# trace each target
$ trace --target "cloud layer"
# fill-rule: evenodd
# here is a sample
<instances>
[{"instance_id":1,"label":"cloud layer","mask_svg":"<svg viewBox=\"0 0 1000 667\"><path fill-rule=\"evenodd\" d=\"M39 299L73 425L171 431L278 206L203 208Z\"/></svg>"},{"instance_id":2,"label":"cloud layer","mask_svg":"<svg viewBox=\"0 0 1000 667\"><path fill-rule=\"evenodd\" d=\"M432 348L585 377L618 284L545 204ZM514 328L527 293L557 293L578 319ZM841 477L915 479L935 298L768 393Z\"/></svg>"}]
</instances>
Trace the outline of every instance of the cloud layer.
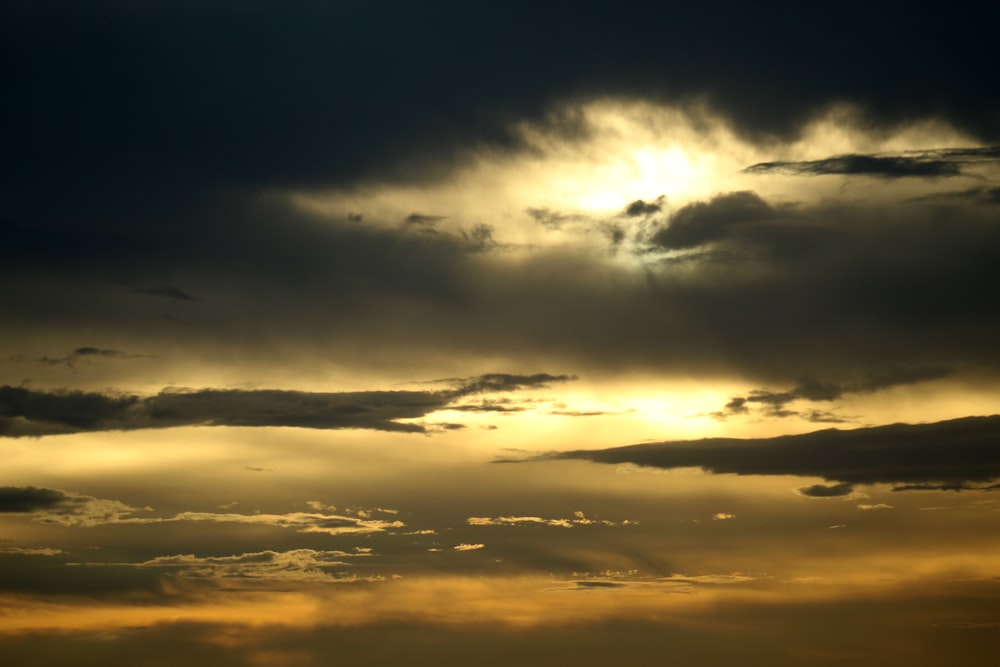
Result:
<instances>
[{"instance_id":1,"label":"cloud layer","mask_svg":"<svg viewBox=\"0 0 1000 667\"><path fill-rule=\"evenodd\" d=\"M598 450L566 452L545 456L556 459L580 459L603 463L628 463L659 468L699 467L716 474L763 475L791 475L825 478L834 484L805 487L801 493L815 497L847 495L857 485L894 484L898 490L978 488L1000 477L1000 416L964 418L922 425L901 424L850 430L831 429L804 434L745 440L724 438L644 444Z\"/></svg>"},{"instance_id":2,"label":"cloud layer","mask_svg":"<svg viewBox=\"0 0 1000 667\"><path fill-rule=\"evenodd\" d=\"M325 429L356 428L422 433L428 427L398 420L419 418L447 407L468 396L544 386L573 379L564 375L537 374L526 376L510 374L487 374L476 378L454 379L457 388L437 391L384 391L325 393L273 390L166 390L154 396L118 395L76 391L52 392L35 391L22 387L0 386L0 436L21 436L108 430L125 430L200 425L255 427L276 426Z\"/></svg>"}]
</instances>

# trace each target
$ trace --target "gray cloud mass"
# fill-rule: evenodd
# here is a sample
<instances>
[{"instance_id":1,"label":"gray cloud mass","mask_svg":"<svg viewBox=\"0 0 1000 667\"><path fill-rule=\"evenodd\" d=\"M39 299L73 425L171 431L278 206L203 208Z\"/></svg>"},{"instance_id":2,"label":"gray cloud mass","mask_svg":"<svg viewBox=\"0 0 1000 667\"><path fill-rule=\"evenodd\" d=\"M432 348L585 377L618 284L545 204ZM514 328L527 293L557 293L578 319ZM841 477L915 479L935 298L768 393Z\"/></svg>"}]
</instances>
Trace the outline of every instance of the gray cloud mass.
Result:
<instances>
[{"instance_id":1,"label":"gray cloud mass","mask_svg":"<svg viewBox=\"0 0 1000 667\"><path fill-rule=\"evenodd\" d=\"M525 376L510 374L487 374L474 378L454 379L455 388L436 391L380 391L325 393L278 390L166 390L149 397L76 391L49 392L0 385L0 436L12 437L106 430L125 430L197 425L256 427L273 426L326 429L359 428L416 433L427 432L425 425L397 421L422 417L468 396L546 386L550 383L576 379L565 375L536 374ZM461 425L444 425L453 428Z\"/></svg>"},{"instance_id":2,"label":"gray cloud mass","mask_svg":"<svg viewBox=\"0 0 1000 667\"><path fill-rule=\"evenodd\" d=\"M854 485L896 484L900 490L973 488L1000 477L1000 416L962 418L927 424L899 424L850 430L829 429L805 434L753 439L716 438L635 445L598 450L557 453L542 457L550 459L578 459L611 464L629 463L658 468L699 467L716 474L758 475L793 475L824 478L833 484L809 486L799 490L804 496L823 497L847 495Z\"/></svg>"}]
</instances>

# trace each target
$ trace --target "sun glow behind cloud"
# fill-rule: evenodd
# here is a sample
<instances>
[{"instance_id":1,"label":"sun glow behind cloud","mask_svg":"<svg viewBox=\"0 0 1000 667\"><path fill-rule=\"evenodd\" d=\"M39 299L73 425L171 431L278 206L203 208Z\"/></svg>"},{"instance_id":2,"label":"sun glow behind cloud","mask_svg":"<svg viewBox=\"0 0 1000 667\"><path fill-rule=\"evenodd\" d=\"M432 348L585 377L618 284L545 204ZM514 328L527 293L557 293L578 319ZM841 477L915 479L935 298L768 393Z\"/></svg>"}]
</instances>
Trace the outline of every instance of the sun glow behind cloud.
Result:
<instances>
[{"instance_id":1,"label":"sun glow behind cloud","mask_svg":"<svg viewBox=\"0 0 1000 667\"><path fill-rule=\"evenodd\" d=\"M361 186L347 190L290 193L292 201L303 209L339 219L352 215L367 224L394 226L406 221L458 232L472 223L490 225L496 242L529 248L551 245L603 246L601 224L619 220L627 206L634 201L658 202L664 214L722 191L752 190L779 201L816 200L837 195L845 185L840 179L791 179L743 173L745 167L776 158L801 161L842 154L916 151L948 146L976 147L981 144L938 120L922 120L888 130L871 128L860 109L838 105L815 117L794 140L757 144L741 136L705 104L671 107L639 102L606 99L586 103L577 108L553 113L546 124L520 124L515 130L527 150L513 154L474 149L465 156L465 167L444 180L434 184ZM857 183L850 186L870 198L900 197L913 190L912 183ZM920 184L923 191L934 185L925 181Z\"/></svg>"}]
</instances>

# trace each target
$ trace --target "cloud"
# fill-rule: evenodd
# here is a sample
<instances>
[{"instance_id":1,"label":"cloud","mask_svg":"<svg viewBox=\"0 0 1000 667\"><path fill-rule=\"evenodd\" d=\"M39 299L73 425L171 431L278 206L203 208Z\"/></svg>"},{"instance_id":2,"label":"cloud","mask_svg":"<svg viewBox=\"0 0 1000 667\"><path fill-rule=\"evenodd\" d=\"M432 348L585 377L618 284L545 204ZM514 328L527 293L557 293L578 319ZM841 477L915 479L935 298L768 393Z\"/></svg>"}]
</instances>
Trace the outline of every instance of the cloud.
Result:
<instances>
[{"instance_id":1,"label":"cloud","mask_svg":"<svg viewBox=\"0 0 1000 667\"><path fill-rule=\"evenodd\" d=\"M674 211L676 225L655 228L670 247L649 243L639 255L610 257L605 243L586 253L559 245L496 253L455 231L421 235L407 226L348 223L302 212L276 196L242 196L202 203L180 229L149 215L151 230L173 230L153 244L109 228L93 232L102 238L73 241L79 252L60 254L49 247L51 235L28 229L0 245L0 277L19 288L8 302L5 329L12 338L31 341L44 332L89 330L106 339L133 341L166 362L170 353L212 364L228 353L248 358L246 376L278 367L310 373L325 364L397 366L433 378L444 358L451 368L482 367L484 358L514 369L556 363L592 376L604 372L721 373L784 386L809 376L841 384L875 366L973 368L979 373L1000 375L1000 354L993 342L1000 333L1000 319L978 291L1000 279L1000 233L988 208L959 200L930 204L874 204L855 201L785 204L739 190ZM123 273L135 284L152 280L144 275L183 275L193 291L212 301L144 300L92 276ZM827 341L818 355L815 340Z\"/></svg>"},{"instance_id":2,"label":"cloud","mask_svg":"<svg viewBox=\"0 0 1000 667\"><path fill-rule=\"evenodd\" d=\"M894 506L884 503L879 503L875 504L861 504L857 505L857 508L862 511L874 511L888 509L893 509Z\"/></svg>"},{"instance_id":3,"label":"cloud","mask_svg":"<svg viewBox=\"0 0 1000 667\"><path fill-rule=\"evenodd\" d=\"M405 523L399 520L371 519L372 512L394 515L396 511L380 508L369 510L356 510L356 516L327 513L335 508L310 502L310 506L316 510L312 512L266 513L243 514L228 512L210 512L188 511L169 516L138 516L139 513L153 512L150 507L136 508L117 500L97 498L76 493L30 486L26 487L0 487L0 513L25 514L36 522L54 525L88 527L110 524L153 524L182 522L260 525L292 529L298 532L334 535L377 533L405 527Z\"/></svg>"},{"instance_id":4,"label":"cloud","mask_svg":"<svg viewBox=\"0 0 1000 667\"><path fill-rule=\"evenodd\" d=\"M453 547L454 550L459 551L470 551L482 549L486 546L480 543L462 543Z\"/></svg>"},{"instance_id":5,"label":"cloud","mask_svg":"<svg viewBox=\"0 0 1000 667\"><path fill-rule=\"evenodd\" d=\"M548 208L537 208L529 207L525 211L534 221L541 225L550 229L557 230L563 228L565 224L583 221L587 220L587 217L580 214L573 214L561 213Z\"/></svg>"},{"instance_id":6,"label":"cloud","mask_svg":"<svg viewBox=\"0 0 1000 667\"><path fill-rule=\"evenodd\" d=\"M62 549L46 547L28 547L6 546L0 546L0 554L5 555L36 556L42 556L49 557L63 554L65 553Z\"/></svg>"},{"instance_id":7,"label":"cloud","mask_svg":"<svg viewBox=\"0 0 1000 667\"><path fill-rule=\"evenodd\" d=\"M854 489L854 485L850 483L827 484L818 484L800 488L796 490L800 495L817 498L836 497L841 497L850 495Z\"/></svg>"},{"instance_id":8,"label":"cloud","mask_svg":"<svg viewBox=\"0 0 1000 667\"><path fill-rule=\"evenodd\" d=\"M316 533L332 535L361 534L379 533L392 529L405 527L406 524L398 520L391 521L312 512L294 512L282 514L269 514L265 513L249 514L198 512L182 512L170 517L131 520L135 523L192 522L204 522L261 525L292 529L301 533Z\"/></svg>"},{"instance_id":9,"label":"cloud","mask_svg":"<svg viewBox=\"0 0 1000 667\"><path fill-rule=\"evenodd\" d=\"M126 566L138 568L168 569L178 576L188 578L211 579L275 580L302 582L339 582L382 581L384 577L362 577L340 573L331 573L329 569L350 567L350 558L371 556L368 552L348 552L336 550L319 550L303 548L284 551L267 550L228 556L197 556L193 554L181 554L162 556L136 563L84 563L88 566Z\"/></svg>"},{"instance_id":10,"label":"cloud","mask_svg":"<svg viewBox=\"0 0 1000 667\"><path fill-rule=\"evenodd\" d=\"M414 212L408 215L404 220L405 224L414 225L432 226L437 222L446 219L446 216L432 215L426 215Z\"/></svg>"},{"instance_id":11,"label":"cloud","mask_svg":"<svg viewBox=\"0 0 1000 667\"><path fill-rule=\"evenodd\" d=\"M776 215L776 211L755 193L750 191L740 191L717 195L707 202L698 202L684 206L670 217L666 226L654 233L651 239L653 244L668 249L686 249L696 247L725 237L730 226L770 219Z\"/></svg>"},{"instance_id":12,"label":"cloud","mask_svg":"<svg viewBox=\"0 0 1000 667\"><path fill-rule=\"evenodd\" d=\"M813 410L804 412L789 410L785 407L793 401L834 402L849 394L868 394L897 387L945 378L953 374L953 369L942 367L915 367L911 368L889 367L878 371L868 371L863 379L850 383L823 382L813 378L804 379L795 387L786 391L778 392L766 389L754 389L748 395L731 398L722 411L711 413L714 417L723 419L732 415L748 413L750 405L757 404L763 406L767 415L773 417L804 417L812 421L842 421L834 415L825 412Z\"/></svg>"},{"instance_id":13,"label":"cloud","mask_svg":"<svg viewBox=\"0 0 1000 667\"><path fill-rule=\"evenodd\" d=\"M632 202L626 207L622 214L624 217L643 217L659 213L663 208L665 197L661 195L655 200L648 202L640 199Z\"/></svg>"},{"instance_id":14,"label":"cloud","mask_svg":"<svg viewBox=\"0 0 1000 667\"><path fill-rule=\"evenodd\" d=\"M832 484L806 487L798 492L815 497L847 495L854 485L885 483L898 485L895 490L978 488L1000 476L1000 416L964 418L919 425L899 424L850 430L831 429L804 434L754 439L713 438L702 440L643 444L599 450L558 453L543 456L547 459L580 459L609 464L629 463L659 468L699 467L716 474L761 475L793 475L824 478Z\"/></svg>"},{"instance_id":15,"label":"cloud","mask_svg":"<svg viewBox=\"0 0 1000 667\"><path fill-rule=\"evenodd\" d=\"M47 509L58 506L66 502L68 498L63 492L51 489L32 487L16 487L6 486L0 488L0 513L28 513Z\"/></svg>"},{"instance_id":16,"label":"cloud","mask_svg":"<svg viewBox=\"0 0 1000 667\"><path fill-rule=\"evenodd\" d=\"M1000 204L1000 187L984 187L980 186L967 189L933 193L911 197L906 201L915 203L966 201L977 204L994 205Z\"/></svg>"},{"instance_id":17,"label":"cloud","mask_svg":"<svg viewBox=\"0 0 1000 667\"><path fill-rule=\"evenodd\" d=\"M419 418L437 410L443 409L468 396L543 387L551 383L570 381L574 376L544 374L524 375L492 373L470 378L453 378L454 388L440 391L384 391L321 393L281 390L164 390L153 396L145 397L74 391L52 392L36 391L22 387L0 386L0 436L14 437L105 430L124 430L199 425L254 427L278 426L323 429L359 428L416 433L427 433L427 427L398 420ZM462 425L444 424L443 428L458 428Z\"/></svg>"},{"instance_id":18,"label":"cloud","mask_svg":"<svg viewBox=\"0 0 1000 667\"><path fill-rule=\"evenodd\" d=\"M1000 146L978 148L949 148L909 152L901 155L882 155L848 154L810 161L787 162L781 161L759 163L746 168L744 172L752 174L819 175L831 174L868 176L889 179L912 177L934 178L943 177L954 177L964 175L963 167L982 163L1000 161Z\"/></svg>"},{"instance_id":19,"label":"cloud","mask_svg":"<svg viewBox=\"0 0 1000 667\"><path fill-rule=\"evenodd\" d=\"M527 388L544 388L553 383L559 383L571 381L578 378L573 375L553 375L545 373L541 373L530 375L523 375L499 373L488 373L473 378L456 380L458 386L454 393L461 395L467 395L476 393L510 391Z\"/></svg>"},{"instance_id":20,"label":"cloud","mask_svg":"<svg viewBox=\"0 0 1000 667\"><path fill-rule=\"evenodd\" d=\"M116 500L97 498L80 494L53 489L33 487L9 487L0 487L0 514L4 513L27 514L33 520L41 523L65 526L80 526L89 527L104 524L122 522L134 518L135 513L149 511L151 508L136 508Z\"/></svg>"},{"instance_id":21,"label":"cloud","mask_svg":"<svg viewBox=\"0 0 1000 667\"><path fill-rule=\"evenodd\" d=\"M92 364L94 360L103 359L123 359L154 358L154 355L140 354L130 354L119 350L98 348L90 346L76 348L62 357L52 357L44 356L38 359L39 362L52 365L64 364L74 369L81 360Z\"/></svg>"},{"instance_id":22,"label":"cloud","mask_svg":"<svg viewBox=\"0 0 1000 667\"><path fill-rule=\"evenodd\" d=\"M622 522L614 522L609 520L588 518L582 511L578 511L570 518L545 518L533 516L467 517L466 524L473 526L548 526L570 528L575 526L592 525L611 526L636 525L637 522L626 520Z\"/></svg>"}]
</instances>

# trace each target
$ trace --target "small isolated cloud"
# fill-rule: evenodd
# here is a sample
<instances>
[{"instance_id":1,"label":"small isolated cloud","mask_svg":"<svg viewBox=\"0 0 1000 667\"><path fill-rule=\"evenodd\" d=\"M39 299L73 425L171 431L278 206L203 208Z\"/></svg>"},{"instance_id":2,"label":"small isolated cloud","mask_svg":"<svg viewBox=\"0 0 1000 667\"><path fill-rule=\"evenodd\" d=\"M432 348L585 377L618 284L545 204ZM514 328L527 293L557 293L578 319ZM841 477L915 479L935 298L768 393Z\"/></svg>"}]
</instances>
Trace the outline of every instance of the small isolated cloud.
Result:
<instances>
[{"instance_id":1,"label":"small isolated cloud","mask_svg":"<svg viewBox=\"0 0 1000 667\"><path fill-rule=\"evenodd\" d=\"M857 505L857 509L864 511L870 511L879 510L892 509L895 507L889 504L881 503L876 504L861 504Z\"/></svg>"},{"instance_id":2,"label":"small isolated cloud","mask_svg":"<svg viewBox=\"0 0 1000 667\"><path fill-rule=\"evenodd\" d=\"M634 201L627 205L621 215L625 217L642 217L661 212L665 199L662 194L654 200L649 202L640 199Z\"/></svg>"},{"instance_id":3,"label":"small isolated cloud","mask_svg":"<svg viewBox=\"0 0 1000 667\"><path fill-rule=\"evenodd\" d=\"M827 485L821 484L817 484L796 489L797 493L803 496L818 498L841 497L850 495L854 489L853 484L847 483L842 483L838 484L831 484Z\"/></svg>"},{"instance_id":4,"label":"small isolated cloud","mask_svg":"<svg viewBox=\"0 0 1000 667\"><path fill-rule=\"evenodd\" d=\"M459 551L470 551L482 549L486 546L481 543L462 543L453 547L454 550Z\"/></svg>"},{"instance_id":5,"label":"small isolated cloud","mask_svg":"<svg viewBox=\"0 0 1000 667\"><path fill-rule=\"evenodd\" d=\"M736 515L731 513L720 512L713 515L713 520L731 520L736 518Z\"/></svg>"}]
</instances>

